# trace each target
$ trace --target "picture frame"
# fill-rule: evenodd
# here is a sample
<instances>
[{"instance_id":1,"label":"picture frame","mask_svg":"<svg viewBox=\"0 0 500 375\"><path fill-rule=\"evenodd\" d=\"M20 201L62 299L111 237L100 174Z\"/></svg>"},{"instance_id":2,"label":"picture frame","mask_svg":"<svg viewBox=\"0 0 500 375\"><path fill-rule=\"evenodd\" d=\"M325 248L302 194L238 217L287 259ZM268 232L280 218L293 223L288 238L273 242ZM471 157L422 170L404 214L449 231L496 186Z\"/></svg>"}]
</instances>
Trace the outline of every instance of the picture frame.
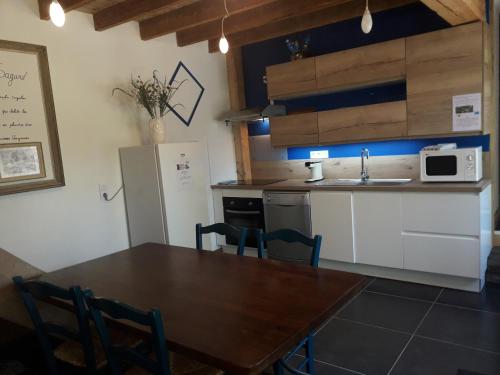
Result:
<instances>
[{"instance_id":1,"label":"picture frame","mask_svg":"<svg viewBox=\"0 0 500 375\"><path fill-rule=\"evenodd\" d=\"M182 86L177 91L174 97L174 101L177 102L182 103L182 106L172 105L168 104L168 107L173 114L183 123L187 126L190 126L197 109L205 90L203 86L181 60L179 62L169 82L169 86L176 83L184 82Z\"/></svg>"},{"instance_id":2,"label":"picture frame","mask_svg":"<svg viewBox=\"0 0 500 375\"><path fill-rule=\"evenodd\" d=\"M50 73L47 48L44 46L4 40L0 40L0 155L4 149L4 155L9 154L6 150L17 150L17 156L26 158L25 163L21 163L21 169L16 172L16 167L10 166L10 171L6 177L0 177L0 195L12 194L65 186L65 182L52 87ZM38 157L39 166L35 167L34 160L28 161L30 157L34 157L34 149ZM30 165L36 169L27 172ZM28 168L23 173L22 166Z\"/></svg>"},{"instance_id":3,"label":"picture frame","mask_svg":"<svg viewBox=\"0 0 500 375\"><path fill-rule=\"evenodd\" d=\"M45 166L43 158L42 142L33 142L31 143L18 143L0 144L0 183L34 179L46 177Z\"/></svg>"}]
</instances>

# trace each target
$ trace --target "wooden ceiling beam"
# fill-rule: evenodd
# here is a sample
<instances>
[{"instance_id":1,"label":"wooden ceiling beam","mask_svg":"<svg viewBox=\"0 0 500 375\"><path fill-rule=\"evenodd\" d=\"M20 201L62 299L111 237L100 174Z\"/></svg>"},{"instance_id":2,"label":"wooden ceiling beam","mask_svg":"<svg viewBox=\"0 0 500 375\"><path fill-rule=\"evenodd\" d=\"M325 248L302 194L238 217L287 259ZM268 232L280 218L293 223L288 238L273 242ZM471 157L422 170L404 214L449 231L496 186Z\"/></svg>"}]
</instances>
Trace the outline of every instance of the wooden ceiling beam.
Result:
<instances>
[{"instance_id":1,"label":"wooden ceiling beam","mask_svg":"<svg viewBox=\"0 0 500 375\"><path fill-rule=\"evenodd\" d=\"M60 4L66 13L84 6L94 1L95 0L59 0ZM52 2L52 0L38 0L39 7L39 11L40 19L45 20L50 20L49 9L50 5Z\"/></svg>"},{"instance_id":2,"label":"wooden ceiling beam","mask_svg":"<svg viewBox=\"0 0 500 375\"><path fill-rule=\"evenodd\" d=\"M442 18L452 25L458 25L479 20L484 21L485 17L485 0L421 0L424 4L438 14Z\"/></svg>"},{"instance_id":3,"label":"wooden ceiling beam","mask_svg":"<svg viewBox=\"0 0 500 375\"><path fill-rule=\"evenodd\" d=\"M227 36L231 48L250 44L307 30L314 28L349 19L360 17L363 13L365 5L365 0L354 0L346 3L299 16L290 18L242 32L235 33ZM416 2L418 0L370 0L370 8L373 13L405 5ZM219 52L218 43L219 38L214 38L209 41L209 52Z\"/></svg>"},{"instance_id":4,"label":"wooden ceiling beam","mask_svg":"<svg viewBox=\"0 0 500 375\"><path fill-rule=\"evenodd\" d=\"M235 15L231 15L225 20L224 29L226 36L247 30L252 29L295 16L300 16L332 6L348 2L350 0L279 0L272 3ZM185 46L214 38L220 37L221 33L221 19L193 27L177 32L177 42L178 46Z\"/></svg>"},{"instance_id":5,"label":"wooden ceiling beam","mask_svg":"<svg viewBox=\"0 0 500 375\"><path fill-rule=\"evenodd\" d=\"M219 19L224 16L225 12L224 4L224 0L202 0L194 4L189 5L163 15L160 15L140 22L140 32L142 40L148 40L165 35L176 32L183 29ZM232 14L237 14L278 0L227 0L228 11Z\"/></svg>"},{"instance_id":6,"label":"wooden ceiling beam","mask_svg":"<svg viewBox=\"0 0 500 375\"><path fill-rule=\"evenodd\" d=\"M191 4L199 2L201 0L125 0L125 1L118 3L99 11L93 15L95 30L102 31L127 22L148 18L173 11L182 7L191 5Z\"/></svg>"}]
</instances>

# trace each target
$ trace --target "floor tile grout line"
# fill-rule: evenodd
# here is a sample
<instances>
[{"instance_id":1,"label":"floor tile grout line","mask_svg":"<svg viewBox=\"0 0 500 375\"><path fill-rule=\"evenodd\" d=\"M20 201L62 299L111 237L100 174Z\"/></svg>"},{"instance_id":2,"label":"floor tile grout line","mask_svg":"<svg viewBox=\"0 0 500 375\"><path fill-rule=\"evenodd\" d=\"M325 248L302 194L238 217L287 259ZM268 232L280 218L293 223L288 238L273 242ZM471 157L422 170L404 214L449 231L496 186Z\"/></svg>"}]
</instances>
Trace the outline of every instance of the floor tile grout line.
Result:
<instances>
[{"instance_id":1,"label":"floor tile grout line","mask_svg":"<svg viewBox=\"0 0 500 375\"><path fill-rule=\"evenodd\" d=\"M366 374L361 372L344 367L328 362L315 359L314 361L318 363L326 365L340 369L344 370L357 375L366 375ZM296 354L296 356L303 358L305 358L305 356L301 354Z\"/></svg>"},{"instance_id":2,"label":"floor tile grout line","mask_svg":"<svg viewBox=\"0 0 500 375\"><path fill-rule=\"evenodd\" d=\"M405 345L401 351L393 364L387 373L387 375L390 375L394 369L408 347L415 336L418 330L425 320L429 314L444 290L442 287L440 291L434 300L432 304L428 309L413 332L410 338Z\"/></svg>"},{"instance_id":3,"label":"floor tile grout line","mask_svg":"<svg viewBox=\"0 0 500 375\"><path fill-rule=\"evenodd\" d=\"M408 332L377 325L358 321L338 316L334 316L329 322L334 319L340 321L344 321L355 324L388 331L401 334L408 335L413 335L412 332ZM500 355L500 352L497 352L489 350L471 346L469 346L457 343L451 341L443 340L427 336L421 335L415 333L414 336L417 337L431 340L447 344L453 345L467 349L475 350L497 355ZM434 304L439 306L439 303ZM433 306L431 305L429 309Z\"/></svg>"},{"instance_id":4,"label":"floor tile grout line","mask_svg":"<svg viewBox=\"0 0 500 375\"><path fill-rule=\"evenodd\" d=\"M465 345L457 343L450 341L440 339L418 334L414 334L415 337L431 340L447 344L453 345L467 349L475 350L497 355L500 355L500 352L493 351L472 346ZM344 321L355 324L383 330L401 334L407 335L412 335L412 333L393 329L381 326L368 323L360 322L353 320L345 318L339 317L332 318L336 320Z\"/></svg>"},{"instance_id":5,"label":"floor tile grout line","mask_svg":"<svg viewBox=\"0 0 500 375\"><path fill-rule=\"evenodd\" d=\"M366 285L354 296L347 302L326 321L315 331L314 330L313 336L320 332L323 329L334 319L337 317L340 312L341 312L349 305L370 285L378 278L374 278Z\"/></svg>"},{"instance_id":6,"label":"floor tile grout line","mask_svg":"<svg viewBox=\"0 0 500 375\"><path fill-rule=\"evenodd\" d=\"M427 304L432 304L433 302L433 300L428 300L410 297L403 296L399 295L391 294L382 292L367 290L364 291L367 293L368 293L386 296L390 297L399 298L407 300L415 301L429 303Z\"/></svg>"},{"instance_id":7,"label":"floor tile grout line","mask_svg":"<svg viewBox=\"0 0 500 375\"><path fill-rule=\"evenodd\" d=\"M365 290L370 286L378 279L377 277L373 277L373 279L369 282L367 283L363 289L364 290Z\"/></svg>"},{"instance_id":8,"label":"floor tile grout line","mask_svg":"<svg viewBox=\"0 0 500 375\"><path fill-rule=\"evenodd\" d=\"M466 349L484 352L487 353L496 355L500 355L500 352L497 352L485 349L475 347L461 344L450 341L434 338L427 336L416 334L415 333L415 337L421 338L446 344L452 345Z\"/></svg>"},{"instance_id":9,"label":"floor tile grout line","mask_svg":"<svg viewBox=\"0 0 500 375\"><path fill-rule=\"evenodd\" d=\"M438 302L435 304L439 305L461 309L479 312L483 312L492 314L496 315L500 315L500 312L498 312L487 310L482 310L480 309L463 306L458 305L454 304Z\"/></svg>"},{"instance_id":10,"label":"floor tile grout line","mask_svg":"<svg viewBox=\"0 0 500 375\"><path fill-rule=\"evenodd\" d=\"M354 374L360 375L364 375L366 374L355 370L354 370L344 367L329 363L324 361L316 360L315 360L316 362L333 367L347 371Z\"/></svg>"},{"instance_id":11,"label":"floor tile grout line","mask_svg":"<svg viewBox=\"0 0 500 375\"><path fill-rule=\"evenodd\" d=\"M346 318L336 316L335 319L338 320L347 322L351 323L368 327L375 328L388 331L395 333L402 334L409 336L413 333L411 332L407 332L395 329L385 327L373 324L358 321Z\"/></svg>"}]
</instances>

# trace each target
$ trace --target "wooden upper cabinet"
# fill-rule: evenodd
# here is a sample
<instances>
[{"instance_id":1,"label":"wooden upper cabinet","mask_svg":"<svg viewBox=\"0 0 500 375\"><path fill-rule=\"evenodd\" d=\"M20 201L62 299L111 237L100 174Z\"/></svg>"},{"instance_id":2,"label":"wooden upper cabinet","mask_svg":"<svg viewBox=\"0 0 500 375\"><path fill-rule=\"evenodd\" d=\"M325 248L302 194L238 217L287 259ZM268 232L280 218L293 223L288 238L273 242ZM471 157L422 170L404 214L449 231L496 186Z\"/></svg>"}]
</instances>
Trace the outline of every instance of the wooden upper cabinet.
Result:
<instances>
[{"instance_id":1,"label":"wooden upper cabinet","mask_svg":"<svg viewBox=\"0 0 500 375\"><path fill-rule=\"evenodd\" d=\"M352 141L400 138L406 136L406 101L398 101L357 107L345 108L318 113L319 144L344 143Z\"/></svg>"},{"instance_id":2,"label":"wooden upper cabinet","mask_svg":"<svg viewBox=\"0 0 500 375\"><path fill-rule=\"evenodd\" d=\"M308 58L278 65L268 66L266 69L267 85L268 95L269 99L274 99L298 96L308 93L314 92L316 89L316 75L315 58Z\"/></svg>"},{"instance_id":3,"label":"wooden upper cabinet","mask_svg":"<svg viewBox=\"0 0 500 375\"><path fill-rule=\"evenodd\" d=\"M458 95L483 92L483 47L482 24L478 22L411 37L406 39L408 136L449 134L453 133L452 120L452 99L454 95Z\"/></svg>"},{"instance_id":4,"label":"wooden upper cabinet","mask_svg":"<svg viewBox=\"0 0 500 375\"><path fill-rule=\"evenodd\" d=\"M318 145L318 112L311 112L307 113L277 117L270 117L271 139L271 144L276 147L307 145Z\"/></svg>"},{"instance_id":5,"label":"wooden upper cabinet","mask_svg":"<svg viewBox=\"0 0 500 375\"><path fill-rule=\"evenodd\" d=\"M363 86L368 86L387 82L404 81L406 69L405 62L405 39L399 39L390 41L329 54L316 57L316 77L318 90L323 91L333 91Z\"/></svg>"}]
</instances>

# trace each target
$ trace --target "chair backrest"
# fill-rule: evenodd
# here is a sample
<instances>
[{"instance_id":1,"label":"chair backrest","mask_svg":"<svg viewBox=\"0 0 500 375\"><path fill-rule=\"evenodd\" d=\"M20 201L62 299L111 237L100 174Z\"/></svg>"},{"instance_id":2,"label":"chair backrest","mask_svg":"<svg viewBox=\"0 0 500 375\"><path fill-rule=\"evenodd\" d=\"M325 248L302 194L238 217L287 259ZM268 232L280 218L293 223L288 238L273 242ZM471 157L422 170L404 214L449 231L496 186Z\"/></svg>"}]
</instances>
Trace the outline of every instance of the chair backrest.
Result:
<instances>
[{"instance_id":1,"label":"chair backrest","mask_svg":"<svg viewBox=\"0 0 500 375\"><path fill-rule=\"evenodd\" d=\"M243 256L248 232L247 228L238 228L234 226L228 224L222 223L218 223L203 227L202 224L196 224L196 247L199 251L203 249L202 234L214 233L231 237L237 239L238 243L237 254Z\"/></svg>"},{"instance_id":2,"label":"chair backrest","mask_svg":"<svg viewBox=\"0 0 500 375\"><path fill-rule=\"evenodd\" d=\"M167 347L165 339L161 314L159 310L153 309L148 312L144 312L122 303L110 299L102 298L96 298L89 289L84 292L86 301L100 337L107 358L110 371L112 375L117 375L122 374L122 367L124 363L132 364L146 370L152 374L163 375L170 375L170 367ZM152 348L155 355L155 359L150 358L147 354L137 348L118 345L113 342L106 324L102 312L109 317L118 320L126 320L136 324L148 327L151 331L152 343Z\"/></svg>"},{"instance_id":3,"label":"chair backrest","mask_svg":"<svg viewBox=\"0 0 500 375\"><path fill-rule=\"evenodd\" d=\"M292 229L282 229L272 232L266 233L259 229L257 233L258 253L259 258L264 258L264 251L265 243L267 243L278 240L288 243L299 243L311 249L304 249L308 252L307 263L313 267L317 268L318 266L321 243L322 239L321 235L315 235L313 239L296 230ZM293 256L289 257L283 256L282 248L279 255L271 253L268 248L268 258L280 260L290 260L294 258ZM298 251L304 251L303 246Z\"/></svg>"},{"instance_id":4,"label":"chair backrest","mask_svg":"<svg viewBox=\"0 0 500 375\"><path fill-rule=\"evenodd\" d=\"M87 311L83 294L80 287L76 286L66 289L57 286L49 283L33 280L26 281L20 276L15 276L13 281L21 297L34 326L39 341L41 346L49 374L56 374L59 372L51 340L52 337L79 342L82 346L85 358L86 368L87 374L95 373L96 369L96 364L95 353L92 341ZM48 321L44 321L35 301L46 301L50 299L56 299L68 302L72 302L78 325L78 332L74 332L63 326Z\"/></svg>"}]
</instances>

